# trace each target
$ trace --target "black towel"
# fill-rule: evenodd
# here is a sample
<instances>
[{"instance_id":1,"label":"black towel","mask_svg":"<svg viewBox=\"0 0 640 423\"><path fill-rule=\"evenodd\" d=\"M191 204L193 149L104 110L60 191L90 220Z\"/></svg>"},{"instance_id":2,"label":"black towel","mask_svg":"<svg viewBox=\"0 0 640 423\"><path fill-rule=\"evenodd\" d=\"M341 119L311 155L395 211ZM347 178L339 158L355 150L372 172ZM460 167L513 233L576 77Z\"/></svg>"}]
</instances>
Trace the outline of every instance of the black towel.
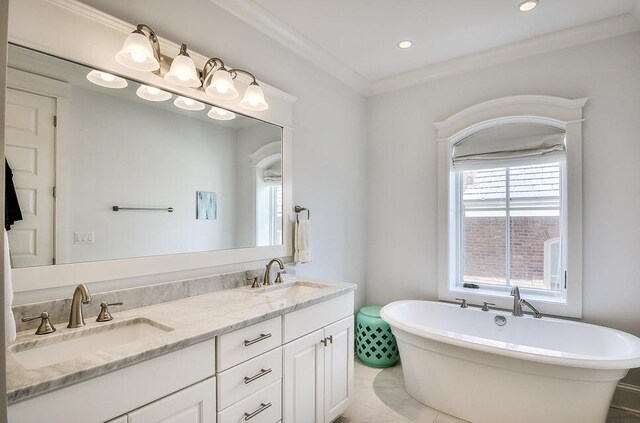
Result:
<instances>
[{"instance_id":1,"label":"black towel","mask_svg":"<svg viewBox=\"0 0 640 423\"><path fill-rule=\"evenodd\" d=\"M23 218L13 181L13 173L6 159L5 160L5 228L7 231L11 229L11 225L18 221L23 220Z\"/></svg>"}]
</instances>

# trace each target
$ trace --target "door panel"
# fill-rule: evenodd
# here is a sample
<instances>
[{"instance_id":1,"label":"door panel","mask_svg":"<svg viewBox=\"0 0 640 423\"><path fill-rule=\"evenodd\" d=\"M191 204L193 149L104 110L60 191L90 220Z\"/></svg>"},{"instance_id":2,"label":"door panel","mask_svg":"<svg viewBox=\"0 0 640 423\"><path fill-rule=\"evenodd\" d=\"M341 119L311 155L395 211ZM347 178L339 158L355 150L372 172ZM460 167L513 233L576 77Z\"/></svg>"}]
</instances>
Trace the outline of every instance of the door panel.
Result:
<instances>
[{"instance_id":1,"label":"door panel","mask_svg":"<svg viewBox=\"0 0 640 423\"><path fill-rule=\"evenodd\" d=\"M55 136L54 119L56 108L56 101L51 98L8 89L6 108L6 138L5 151L8 162L13 172L13 179L24 220L15 223L9 232L10 249L14 267L22 267L54 264L54 204L53 189L55 185Z\"/></svg>"},{"instance_id":2,"label":"door panel","mask_svg":"<svg viewBox=\"0 0 640 423\"><path fill-rule=\"evenodd\" d=\"M323 397L324 393L324 347L322 343L324 336L323 330L319 330L284 346L284 396L283 401L284 405L283 422L288 423L320 423L324 421Z\"/></svg>"},{"instance_id":3,"label":"door panel","mask_svg":"<svg viewBox=\"0 0 640 423\"><path fill-rule=\"evenodd\" d=\"M324 330L325 337L328 341L324 352L325 364L324 401L325 417L325 422L330 422L344 412L353 397L354 361L354 326L353 315L347 318L328 326Z\"/></svg>"},{"instance_id":4,"label":"door panel","mask_svg":"<svg viewBox=\"0 0 640 423\"><path fill-rule=\"evenodd\" d=\"M215 383L215 378L211 378L191 386L145 406L128 414L128 423L215 423L216 419L216 411L215 400L216 396Z\"/></svg>"}]
</instances>

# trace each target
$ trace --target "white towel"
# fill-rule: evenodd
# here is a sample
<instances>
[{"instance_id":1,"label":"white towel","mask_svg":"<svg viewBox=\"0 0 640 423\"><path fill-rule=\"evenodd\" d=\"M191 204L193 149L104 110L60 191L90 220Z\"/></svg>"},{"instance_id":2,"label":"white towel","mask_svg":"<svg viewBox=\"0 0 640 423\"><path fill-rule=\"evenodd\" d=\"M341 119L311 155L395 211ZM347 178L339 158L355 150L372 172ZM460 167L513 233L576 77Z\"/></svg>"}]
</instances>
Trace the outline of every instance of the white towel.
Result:
<instances>
[{"instance_id":1,"label":"white towel","mask_svg":"<svg viewBox=\"0 0 640 423\"><path fill-rule=\"evenodd\" d=\"M308 220L297 220L294 229L294 262L299 263L304 263L312 261L312 251L310 235L310 221Z\"/></svg>"},{"instance_id":2,"label":"white towel","mask_svg":"<svg viewBox=\"0 0 640 423\"><path fill-rule=\"evenodd\" d=\"M11 264L9 246L8 235L6 229L4 231L4 292L5 326L5 339L7 343L16 339L16 326L14 316L11 308L13 300L13 291L11 275Z\"/></svg>"}]
</instances>

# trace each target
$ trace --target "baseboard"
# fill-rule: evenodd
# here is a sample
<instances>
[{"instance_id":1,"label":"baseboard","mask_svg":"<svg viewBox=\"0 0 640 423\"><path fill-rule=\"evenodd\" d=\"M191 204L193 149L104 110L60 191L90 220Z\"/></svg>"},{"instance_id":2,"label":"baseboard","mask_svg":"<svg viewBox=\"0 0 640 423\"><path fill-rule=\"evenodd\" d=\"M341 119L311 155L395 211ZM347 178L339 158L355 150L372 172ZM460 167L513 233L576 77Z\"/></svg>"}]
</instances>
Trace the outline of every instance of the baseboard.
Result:
<instances>
[{"instance_id":1,"label":"baseboard","mask_svg":"<svg viewBox=\"0 0 640 423\"><path fill-rule=\"evenodd\" d=\"M611 407L633 413L640 414L640 386L623 383L619 383L613 397Z\"/></svg>"}]
</instances>

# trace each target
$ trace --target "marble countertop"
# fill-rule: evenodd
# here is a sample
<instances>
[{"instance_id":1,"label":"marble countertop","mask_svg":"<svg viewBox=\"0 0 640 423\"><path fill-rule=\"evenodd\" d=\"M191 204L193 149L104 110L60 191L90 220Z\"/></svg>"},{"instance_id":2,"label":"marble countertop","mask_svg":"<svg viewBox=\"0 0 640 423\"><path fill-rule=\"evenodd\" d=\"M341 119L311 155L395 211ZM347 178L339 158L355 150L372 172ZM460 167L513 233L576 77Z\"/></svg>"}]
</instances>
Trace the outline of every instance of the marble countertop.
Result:
<instances>
[{"instance_id":1,"label":"marble countertop","mask_svg":"<svg viewBox=\"0 0 640 423\"><path fill-rule=\"evenodd\" d=\"M293 293L282 298L273 298L260 294L295 284L296 280L289 280L281 285L257 289L246 287L230 289L136 309L113 313L114 321L96 324L95 319L88 320L85 328L69 329L59 324L56 332L50 335L36 336L33 329L19 333L16 340L8 345L6 353L7 399L9 404L20 401L131 365L253 324L345 294L356 289L354 284L308 280L304 279L296 282L324 285L318 289L308 292ZM94 330L98 327L137 318L144 318L174 330L152 335L136 341L73 358L67 361L35 369L27 369L18 362L11 351L17 348L24 349L29 343L40 342L53 343L57 339L73 334L77 336L88 330Z\"/></svg>"}]
</instances>

